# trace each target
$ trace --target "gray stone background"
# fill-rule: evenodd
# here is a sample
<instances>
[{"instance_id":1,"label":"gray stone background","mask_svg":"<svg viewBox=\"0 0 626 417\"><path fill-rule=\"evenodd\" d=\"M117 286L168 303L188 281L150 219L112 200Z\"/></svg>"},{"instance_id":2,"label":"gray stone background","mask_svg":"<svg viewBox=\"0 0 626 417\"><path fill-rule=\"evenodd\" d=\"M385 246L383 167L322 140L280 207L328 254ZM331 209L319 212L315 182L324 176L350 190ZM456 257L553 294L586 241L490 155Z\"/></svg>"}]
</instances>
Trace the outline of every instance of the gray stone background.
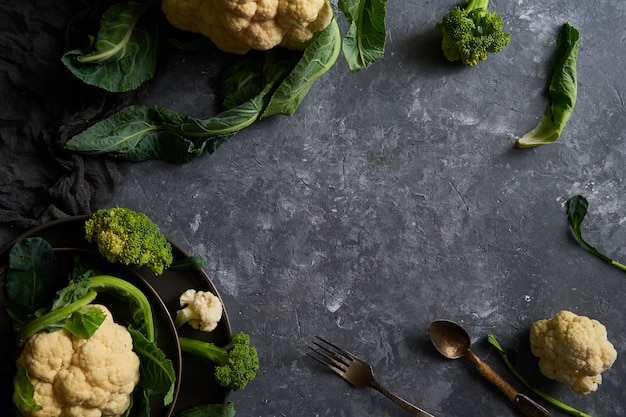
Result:
<instances>
[{"instance_id":1,"label":"gray stone background","mask_svg":"<svg viewBox=\"0 0 626 417\"><path fill-rule=\"evenodd\" d=\"M442 317L462 323L473 336L473 350L521 391L528 392L511 376L484 337L494 332L505 346L520 347L520 361L532 379L558 398L596 417L626 415L624 391L626 336L623 323L626 274L593 257L574 241L566 219L566 201L578 193L588 198L591 207L583 228L587 240L616 260L626 260L625 107L626 2L621 0L491 1L491 9L501 14L512 41L502 52L472 68L449 63L441 55L435 24L457 1L400 1L388 2L388 41L384 59L361 73L351 74L342 58L313 88L294 116L265 119L237 135L216 152L184 165L148 161L130 166L125 182L108 205L142 210L160 224L166 235L189 251L203 253L210 262L206 270L221 293L234 331L247 331L260 353L261 369L256 379L243 391L231 394L239 416L314 417L403 416L404 412L373 390L357 390L303 355L314 335L322 335L370 361L382 384L437 416L520 416L499 391L481 380L466 362L442 359L429 342L429 322ZM551 316L563 308L603 321L619 355L598 391L582 398L561 384L542 380L528 351L528 330L533 321ZM559 142L524 151L514 147L514 139L536 126L548 103L547 92L557 31L567 20L581 31L578 65L579 92L575 110ZM213 85L221 63L201 54L172 53L160 69L147 101L205 118L215 112ZM6 243L17 235L16 230L2 228L0 242ZM549 407L554 416L566 415Z\"/></svg>"}]
</instances>

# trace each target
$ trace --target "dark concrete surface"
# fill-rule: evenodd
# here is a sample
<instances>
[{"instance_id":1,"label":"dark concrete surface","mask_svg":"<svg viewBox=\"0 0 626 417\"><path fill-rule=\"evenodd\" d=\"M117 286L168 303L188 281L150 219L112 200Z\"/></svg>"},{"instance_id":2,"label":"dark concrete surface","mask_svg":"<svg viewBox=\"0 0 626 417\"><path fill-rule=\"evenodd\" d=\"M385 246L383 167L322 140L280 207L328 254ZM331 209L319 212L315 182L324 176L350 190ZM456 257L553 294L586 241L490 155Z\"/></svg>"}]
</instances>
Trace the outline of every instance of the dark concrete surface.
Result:
<instances>
[{"instance_id":1,"label":"dark concrete surface","mask_svg":"<svg viewBox=\"0 0 626 417\"><path fill-rule=\"evenodd\" d=\"M428 326L434 319L447 318L463 324L473 336L473 350L522 392L529 393L506 369L486 340L492 332L507 346L520 348L520 361L528 377L560 399L596 417L625 415L626 339L623 322L626 274L592 256L576 243L567 226L566 201L578 193L588 198L591 207L583 229L588 240L616 260L626 260L625 107L626 4L623 0L536 2L525 0L491 2L491 9L500 12L513 40L501 53L472 68L448 63L441 57L435 24L457 1L400 1L388 3L388 42L384 59L361 73L351 74L342 58L313 88L294 116L265 119L242 132L216 152L181 166L158 162L139 163L130 167L126 181L108 206L126 206L149 214L173 241L208 258L207 271L223 297L234 331L247 331L260 351L260 375L243 391L231 394L239 416L316 417L402 416L407 414L373 390L353 388L303 355L314 335L324 336L370 361L382 384L438 417L520 415L495 388L482 381L466 362L442 359L428 340ZM619 356L597 392L582 397L566 386L542 379L528 350L528 330L533 321L551 316L563 308L604 322ZM557 31L567 20L582 32L578 65L579 93L574 112L559 142L528 150L515 149L513 140L535 126L548 104L547 92ZM212 78L220 65L197 54L173 54L160 70L149 100L202 118L213 114ZM4 243L16 236L3 228L0 240ZM548 406L555 416L567 415Z\"/></svg>"}]
</instances>

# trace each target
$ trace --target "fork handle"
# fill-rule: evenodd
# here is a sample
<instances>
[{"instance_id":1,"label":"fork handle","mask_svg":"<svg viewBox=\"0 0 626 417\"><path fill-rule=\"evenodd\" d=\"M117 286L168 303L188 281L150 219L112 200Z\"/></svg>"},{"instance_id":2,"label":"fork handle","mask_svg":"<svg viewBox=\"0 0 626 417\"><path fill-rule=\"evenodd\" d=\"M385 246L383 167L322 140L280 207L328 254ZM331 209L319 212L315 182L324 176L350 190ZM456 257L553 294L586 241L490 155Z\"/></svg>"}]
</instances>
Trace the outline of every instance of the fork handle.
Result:
<instances>
[{"instance_id":1,"label":"fork handle","mask_svg":"<svg viewBox=\"0 0 626 417\"><path fill-rule=\"evenodd\" d=\"M384 395L389 399L407 411L412 415L418 417L434 417L434 416L403 399L390 391L373 379L369 385Z\"/></svg>"}]
</instances>

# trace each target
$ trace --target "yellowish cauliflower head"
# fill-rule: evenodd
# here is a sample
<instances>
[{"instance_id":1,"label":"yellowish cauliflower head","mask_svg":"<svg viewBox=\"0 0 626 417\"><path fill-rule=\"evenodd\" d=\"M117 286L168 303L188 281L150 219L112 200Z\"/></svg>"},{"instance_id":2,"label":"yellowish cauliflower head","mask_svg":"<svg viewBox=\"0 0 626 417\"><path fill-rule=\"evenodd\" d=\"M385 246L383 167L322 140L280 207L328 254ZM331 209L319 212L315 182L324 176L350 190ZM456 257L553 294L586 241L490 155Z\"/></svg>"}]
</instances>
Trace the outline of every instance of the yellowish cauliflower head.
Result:
<instances>
[{"instance_id":1,"label":"yellowish cauliflower head","mask_svg":"<svg viewBox=\"0 0 626 417\"><path fill-rule=\"evenodd\" d=\"M162 0L162 10L172 26L185 31L200 33L209 38L221 50L242 55L252 49L259 50L268 50L278 45L290 49L302 49L314 34L326 28L334 16L328 0Z\"/></svg>"},{"instance_id":2,"label":"yellowish cauliflower head","mask_svg":"<svg viewBox=\"0 0 626 417\"><path fill-rule=\"evenodd\" d=\"M617 358L617 353L613 346L607 339L606 327L596 320L583 316L579 316L567 310L562 310L550 319L539 320L531 326L530 337L531 350L534 356L538 357L540 371L547 377L569 385L577 394L586 395L597 390L602 381L601 373L609 369Z\"/></svg>"},{"instance_id":3,"label":"yellowish cauliflower head","mask_svg":"<svg viewBox=\"0 0 626 417\"><path fill-rule=\"evenodd\" d=\"M26 369L35 389L35 401L43 407L39 412L22 412L25 417L83 417L120 416L129 407L132 393L139 380L139 358L133 351L132 339L127 329L113 321L110 311L102 305L98 305L106 315L106 319L89 339L80 339L63 330L52 332L40 332L28 339L18 360Z\"/></svg>"}]
</instances>

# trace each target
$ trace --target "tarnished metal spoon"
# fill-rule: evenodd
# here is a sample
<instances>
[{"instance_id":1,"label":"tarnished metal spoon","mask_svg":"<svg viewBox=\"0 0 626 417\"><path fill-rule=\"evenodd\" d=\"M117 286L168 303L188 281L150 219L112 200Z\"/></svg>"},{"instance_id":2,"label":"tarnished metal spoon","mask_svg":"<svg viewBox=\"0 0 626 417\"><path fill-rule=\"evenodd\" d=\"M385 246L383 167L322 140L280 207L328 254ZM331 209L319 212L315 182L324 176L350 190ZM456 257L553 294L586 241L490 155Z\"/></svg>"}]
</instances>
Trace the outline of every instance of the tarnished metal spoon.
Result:
<instances>
[{"instance_id":1,"label":"tarnished metal spoon","mask_svg":"<svg viewBox=\"0 0 626 417\"><path fill-rule=\"evenodd\" d=\"M465 329L456 323L448 320L437 320L430 325L429 332L432 343L441 354L450 359L464 358L474 365L480 375L484 377L495 386L520 410L528 417L550 417L550 412L527 396L519 392L499 375L486 363L471 351L471 338Z\"/></svg>"}]
</instances>

